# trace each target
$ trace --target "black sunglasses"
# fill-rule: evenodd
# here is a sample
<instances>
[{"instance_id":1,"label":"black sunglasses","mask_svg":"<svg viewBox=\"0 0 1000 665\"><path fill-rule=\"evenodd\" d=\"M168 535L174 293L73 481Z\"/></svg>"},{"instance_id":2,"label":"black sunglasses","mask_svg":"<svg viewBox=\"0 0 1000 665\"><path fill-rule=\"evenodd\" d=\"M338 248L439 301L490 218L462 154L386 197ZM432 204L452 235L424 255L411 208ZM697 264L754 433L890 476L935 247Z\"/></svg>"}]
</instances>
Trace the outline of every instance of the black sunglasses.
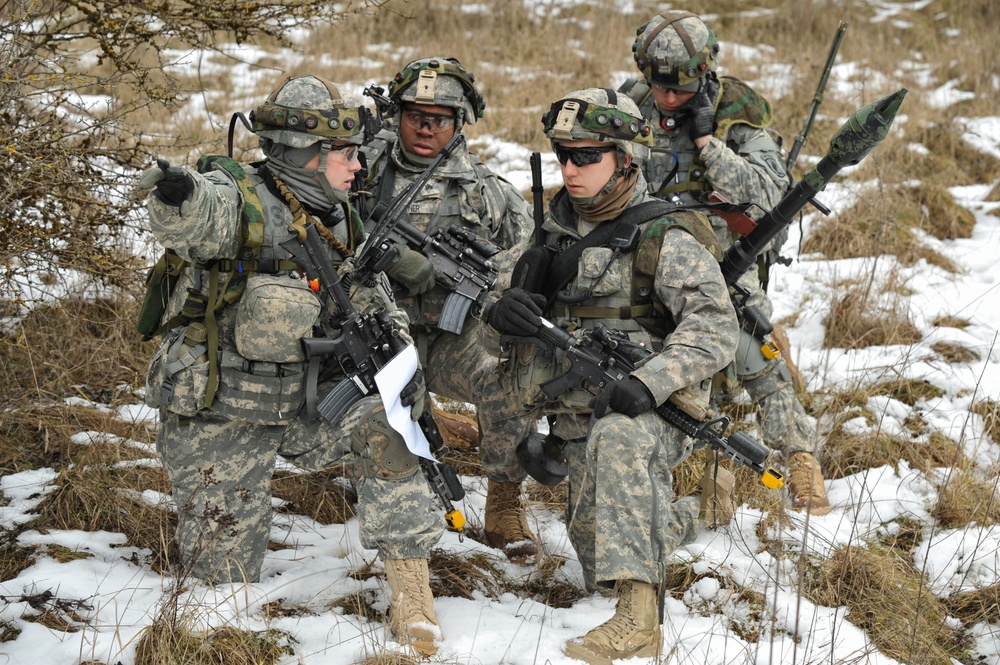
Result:
<instances>
[{"instance_id":1,"label":"black sunglasses","mask_svg":"<svg viewBox=\"0 0 1000 665\"><path fill-rule=\"evenodd\" d=\"M587 147L571 148L563 147L557 144L554 148L557 159L561 165L566 165L567 161L571 161L577 167L582 167L600 162L603 158L603 153L605 153L617 150L617 146L612 145L597 147Z\"/></svg>"}]
</instances>

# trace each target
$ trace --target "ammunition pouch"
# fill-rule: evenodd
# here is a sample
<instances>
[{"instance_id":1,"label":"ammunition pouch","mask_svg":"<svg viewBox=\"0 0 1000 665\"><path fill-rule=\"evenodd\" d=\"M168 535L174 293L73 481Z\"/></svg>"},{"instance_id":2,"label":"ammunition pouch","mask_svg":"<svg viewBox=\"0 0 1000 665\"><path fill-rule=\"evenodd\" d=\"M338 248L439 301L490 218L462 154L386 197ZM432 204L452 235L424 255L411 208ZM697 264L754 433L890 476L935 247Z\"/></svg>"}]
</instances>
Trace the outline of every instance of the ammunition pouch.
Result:
<instances>
[{"instance_id":1,"label":"ammunition pouch","mask_svg":"<svg viewBox=\"0 0 1000 665\"><path fill-rule=\"evenodd\" d=\"M203 406L208 387L210 366L207 354L207 332L203 324L194 323L185 327L175 329L168 334L154 354L147 371L145 396L144 400L147 406L164 409L183 417L193 417Z\"/></svg>"},{"instance_id":2,"label":"ammunition pouch","mask_svg":"<svg viewBox=\"0 0 1000 665\"><path fill-rule=\"evenodd\" d=\"M306 365L300 362L278 363L251 360L243 357L233 350L222 348L220 354L219 383L211 411L236 419L263 425L286 425L297 417L305 401L306 375Z\"/></svg>"},{"instance_id":3,"label":"ammunition pouch","mask_svg":"<svg viewBox=\"0 0 1000 665\"><path fill-rule=\"evenodd\" d=\"M544 288L549 278L549 273L552 260L556 254L556 249L544 246L536 246L525 251L518 260L512 270L510 288L521 288L531 293L544 293Z\"/></svg>"},{"instance_id":4,"label":"ammunition pouch","mask_svg":"<svg viewBox=\"0 0 1000 665\"><path fill-rule=\"evenodd\" d=\"M160 258L157 262L149 271L146 278L146 292L141 306L136 324L136 330L141 334L144 341L148 341L162 332L161 324L164 311L180 275L187 262L175 253L168 250Z\"/></svg>"}]
</instances>

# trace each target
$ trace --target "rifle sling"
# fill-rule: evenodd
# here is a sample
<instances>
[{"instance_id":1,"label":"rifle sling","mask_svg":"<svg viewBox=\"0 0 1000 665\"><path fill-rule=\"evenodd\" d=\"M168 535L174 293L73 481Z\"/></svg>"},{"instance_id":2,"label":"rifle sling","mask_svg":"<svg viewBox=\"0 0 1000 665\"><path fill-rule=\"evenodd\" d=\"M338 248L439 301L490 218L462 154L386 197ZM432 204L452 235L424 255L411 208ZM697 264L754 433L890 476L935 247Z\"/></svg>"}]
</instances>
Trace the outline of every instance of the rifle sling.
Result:
<instances>
[{"instance_id":1,"label":"rifle sling","mask_svg":"<svg viewBox=\"0 0 1000 665\"><path fill-rule=\"evenodd\" d=\"M567 286L577 275L579 259L586 249L602 246L610 240L619 224L630 223L639 226L653 219L664 216L678 207L661 200L652 200L641 203L626 210L614 222L605 222L558 255L552 262L548 280L543 290L549 307L553 303L557 294Z\"/></svg>"}]
</instances>

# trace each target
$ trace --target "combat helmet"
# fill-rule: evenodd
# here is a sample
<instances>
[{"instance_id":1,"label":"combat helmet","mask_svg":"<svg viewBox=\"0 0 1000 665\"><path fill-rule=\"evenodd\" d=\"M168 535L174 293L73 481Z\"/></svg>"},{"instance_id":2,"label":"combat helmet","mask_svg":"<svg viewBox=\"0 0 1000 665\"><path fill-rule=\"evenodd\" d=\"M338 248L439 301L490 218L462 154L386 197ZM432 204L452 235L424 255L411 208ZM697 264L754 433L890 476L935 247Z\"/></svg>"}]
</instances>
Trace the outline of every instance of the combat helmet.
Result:
<instances>
[{"instance_id":1,"label":"combat helmet","mask_svg":"<svg viewBox=\"0 0 1000 665\"><path fill-rule=\"evenodd\" d=\"M607 88L590 88L571 92L552 104L549 110L541 117L545 134L553 144L564 141L575 141L589 139L613 143L624 153L639 159L646 158L653 143L652 130L643 117L636 103L628 96Z\"/></svg>"},{"instance_id":2,"label":"combat helmet","mask_svg":"<svg viewBox=\"0 0 1000 665\"><path fill-rule=\"evenodd\" d=\"M632 48L636 65L648 81L671 88L694 92L702 90L713 73L717 70L719 46L715 32L697 16L685 11L669 11L655 17L638 28L636 38Z\"/></svg>"},{"instance_id":3,"label":"combat helmet","mask_svg":"<svg viewBox=\"0 0 1000 665\"><path fill-rule=\"evenodd\" d=\"M485 109L485 102L481 93L475 84L475 76L455 58L431 57L412 61L393 77L388 86L388 96L398 107L404 103L411 103L443 106L456 109L458 128L464 123L473 124L482 117Z\"/></svg>"},{"instance_id":4,"label":"combat helmet","mask_svg":"<svg viewBox=\"0 0 1000 665\"><path fill-rule=\"evenodd\" d=\"M318 142L336 140L360 145L365 142L365 134L373 135L377 123L359 95L352 94L342 86L315 76L289 77L268 96L266 100L252 111L249 117L253 130L260 138L295 148L306 148Z\"/></svg>"}]
</instances>

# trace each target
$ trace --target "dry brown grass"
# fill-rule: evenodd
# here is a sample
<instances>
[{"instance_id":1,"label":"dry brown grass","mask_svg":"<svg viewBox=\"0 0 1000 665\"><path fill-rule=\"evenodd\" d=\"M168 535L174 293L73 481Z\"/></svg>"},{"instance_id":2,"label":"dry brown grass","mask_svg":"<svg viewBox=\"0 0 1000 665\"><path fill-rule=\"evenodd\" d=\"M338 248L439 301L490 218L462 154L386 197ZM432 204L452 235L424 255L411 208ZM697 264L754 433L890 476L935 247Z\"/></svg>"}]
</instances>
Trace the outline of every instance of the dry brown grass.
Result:
<instances>
[{"instance_id":1,"label":"dry brown grass","mask_svg":"<svg viewBox=\"0 0 1000 665\"><path fill-rule=\"evenodd\" d=\"M937 488L937 501L930 511L931 515L945 528L959 528L974 523L981 526L987 526L1000 523L1000 495L998 495L998 478L985 478L982 473L966 465L955 469Z\"/></svg>"},{"instance_id":2,"label":"dry brown grass","mask_svg":"<svg viewBox=\"0 0 1000 665\"><path fill-rule=\"evenodd\" d=\"M930 347L947 362L952 363L965 363L976 362L981 358L978 352L957 344L946 342L936 342Z\"/></svg>"},{"instance_id":3,"label":"dry brown grass","mask_svg":"<svg viewBox=\"0 0 1000 665\"><path fill-rule=\"evenodd\" d=\"M1000 584L995 584L988 587L974 591L957 594L945 601L951 614L962 620L965 625L974 625L980 623L996 624L1000 619Z\"/></svg>"},{"instance_id":4,"label":"dry brown grass","mask_svg":"<svg viewBox=\"0 0 1000 665\"><path fill-rule=\"evenodd\" d=\"M857 349L871 346L904 345L918 342L923 336L920 330L912 323L906 302L899 297L885 298L873 293L870 286L862 284L845 284L841 293L835 297L831 305L830 313L824 322L825 327L823 348L838 348Z\"/></svg>"},{"instance_id":5,"label":"dry brown grass","mask_svg":"<svg viewBox=\"0 0 1000 665\"><path fill-rule=\"evenodd\" d=\"M151 345L143 344L134 329L138 309L134 301L126 298L114 300L104 299L91 300L72 298L54 305L36 308L20 322L14 334L0 337L0 397L5 401L17 401L26 397L38 399L78 396L109 404L123 400L134 401L131 389L141 385Z\"/></svg>"},{"instance_id":6,"label":"dry brown grass","mask_svg":"<svg viewBox=\"0 0 1000 665\"><path fill-rule=\"evenodd\" d=\"M218 628L206 634L194 633L181 622L160 616L143 631L136 647L135 665L174 665L181 662L190 665L215 665L222 663L229 665L270 665L293 653L287 643L288 635L279 631L270 630L258 633L226 627Z\"/></svg>"},{"instance_id":7,"label":"dry brown grass","mask_svg":"<svg viewBox=\"0 0 1000 665\"><path fill-rule=\"evenodd\" d=\"M1000 402L989 399L983 399L975 402L972 406L970 410L983 418L986 432L994 441L1000 443Z\"/></svg>"},{"instance_id":8,"label":"dry brown grass","mask_svg":"<svg viewBox=\"0 0 1000 665\"><path fill-rule=\"evenodd\" d=\"M357 494L350 485L345 486L346 481L335 476L327 471L304 473L295 473L276 471L272 478L272 495L287 502L279 511L284 513L305 515L322 524L344 524L357 513L353 504L357 502Z\"/></svg>"},{"instance_id":9,"label":"dry brown grass","mask_svg":"<svg viewBox=\"0 0 1000 665\"><path fill-rule=\"evenodd\" d=\"M89 531L107 531L125 534L128 545L151 550L146 563L158 572L167 572L178 559L172 536L176 523L175 515L163 507L153 506L138 498L137 493L150 489L164 495L169 494L170 484L162 468L129 465L129 448L125 446L99 444L86 447L74 466L60 473L54 482L58 488L46 496L36 509L36 517L27 527L32 528L50 528Z\"/></svg>"},{"instance_id":10,"label":"dry brown grass","mask_svg":"<svg viewBox=\"0 0 1000 665\"><path fill-rule=\"evenodd\" d=\"M976 150L963 137L962 116L996 115L996 39L967 39L1000 22L1000 5L992 0L938 0L925 6L899 6L898 22L869 23L874 6L830 0L767 2L751 9L741 0L722 0L711 7L722 43L723 69L767 87L769 80L758 63L734 58L732 44L773 46L775 63L792 63L795 75L786 97L774 101L775 125L788 145L800 129L839 19L851 21L837 63L857 63L854 92L845 96L829 88L803 155L820 155L848 113L903 84L910 88L898 129L856 172L855 181L877 180L844 215L817 222L802 249L833 259L893 255L907 267L921 260L954 272L958 268L923 242L916 230L937 238L969 237L970 216L956 205L947 187L994 182L999 160ZM562 7L487 0L484 14L466 13L459 0L419 3L391 0L375 20L356 16L311 35L298 55L278 51L263 60L257 90L247 91L226 70L193 72L184 82L197 95L207 89L206 105L214 119L156 109L140 125L162 133L161 152L191 164L196 153L225 151L224 125L233 111L247 112L285 76L315 73L360 89L368 82L384 83L410 59L430 55L456 56L476 74L487 98L486 118L466 130L471 139L489 135L545 151L539 118L550 102L574 88L607 85L635 72L630 51L636 25L664 8L659 3L639 2L636 15L623 14L614 2ZM80 431L99 431L149 443L151 433L79 407L38 406L73 394L104 402L132 401L151 349L132 333L136 303L125 297L115 301L73 301L34 312L0 346L0 398L20 408L0 412L0 474L50 466L60 472L57 491L38 508L37 528L105 529L125 532L131 544L150 548L156 569L168 568L172 527L165 513L128 498L127 489L167 491L162 471L119 464L140 456L127 446L82 448L69 439ZM820 573L813 600L852 607L851 620L866 629L880 648L906 662L945 662L944 655L960 655L952 635L943 628L943 612L904 561L920 538L919 526L902 524L883 548L842 550ZM850 436L836 422L862 413L874 424L878 416L865 412L869 396L884 393L911 406L940 392L924 382L899 380L837 395L802 397L812 414L835 421L822 455L828 479L907 459L917 469L962 464L959 447L937 434L924 443L880 435ZM431 562L436 594L465 597L513 592L559 608L570 605L584 593L566 579L559 557L544 557L535 574L513 583L489 557L465 558L437 552ZM862 285L842 284L827 324L827 346L841 348L913 343L922 337L906 314L901 285L890 286L897 300ZM161 618L143 635L136 663L273 662L283 655L284 635L243 633L196 636ZM293 510L324 522L342 522L351 512L352 494L326 474L276 474L273 491ZM944 524L997 523L993 486L962 471L941 487L935 513ZM764 533L787 518L783 493L767 490L746 469L737 469L737 500L767 511L757 533L779 555L780 544L768 543ZM951 80L976 97L943 110L929 105L919 72L898 65L917 51L937 84ZM948 600L949 611L966 622L998 621L996 587ZM18 575L40 552L16 545L15 534L6 534L0 552L0 580ZM695 494L708 451L694 455L674 473L678 496ZM566 482L552 489L528 482L529 500L560 513L565 503ZM483 472L474 446L453 445L448 460L465 476ZM380 621L372 592L344 598L339 609ZM973 405L993 439L1000 442L1000 406L988 398ZM670 591L679 598L699 578L690 567L671 567ZM38 621L60 631L78 624L70 612L50 611ZM256 141L241 129L237 133L238 158L257 158ZM379 654L362 662L372 665L413 665L399 654ZM962 363L962 348L936 348L943 358ZM734 627L747 641L755 639L753 620ZM734 405L726 411L741 427L746 407ZM14 637L16 628L0 622L0 642ZM967 320L945 317L933 325L968 326ZM881 83L864 68L886 72L890 80ZM740 600L752 611L761 600L747 595ZM44 550L46 555L80 556L72 551ZM945 32L962 30L961 47ZM1000 183L987 198L1000 201ZM720 579L730 594L744 593ZM0 302L0 312L12 313L10 303ZM304 613L304 608L280 608L281 612ZM915 436L926 425L912 422ZM873 274L885 266L872 260Z\"/></svg>"},{"instance_id":11,"label":"dry brown grass","mask_svg":"<svg viewBox=\"0 0 1000 665\"><path fill-rule=\"evenodd\" d=\"M952 441L935 433L929 437L929 441L907 440L876 431L863 434L848 433L838 426L828 433L820 455L825 476L828 480L844 477L882 466L889 466L898 470L899 461L905 459L912 467L926 472L934 468L959 464L965 459L960 447Z\"/></svg>"},{"instance_id":12,"label":"dry brown grass","mask_svg":"<svg viewBox=\"0 0 1000 665\"><path fill-rule=\"evenodd\" d=\"M922 242L913 231L919 228L925 216L916 198L910 195L906 188L885 189L879 193L865 196L841 215L821 220L802 243L802 252L807 254L818 253L831 260L838 259L875 257L887 254L895 256L902 265L909 266L922 260L951 272L958 270L954 263Z\"/></svg>"},{"instance_id":13,"label":"dry brown grass","mask_svg":"<svg viewBox=\"0 0 1000 665\"><path fill-rule=\"evenodd\" d=\"M892 550L875 545L865 547L851 546L839 548L828 560L820 562L817 573L809 578L807 595L814 602L831 607L848 606L852 623L863 628L880 651L903 662L915 665L948 663L952 657L960 657L963 653L959 638L946 623L947 609L923 583L919 574Z\"/></svg>"}]
</instances>

